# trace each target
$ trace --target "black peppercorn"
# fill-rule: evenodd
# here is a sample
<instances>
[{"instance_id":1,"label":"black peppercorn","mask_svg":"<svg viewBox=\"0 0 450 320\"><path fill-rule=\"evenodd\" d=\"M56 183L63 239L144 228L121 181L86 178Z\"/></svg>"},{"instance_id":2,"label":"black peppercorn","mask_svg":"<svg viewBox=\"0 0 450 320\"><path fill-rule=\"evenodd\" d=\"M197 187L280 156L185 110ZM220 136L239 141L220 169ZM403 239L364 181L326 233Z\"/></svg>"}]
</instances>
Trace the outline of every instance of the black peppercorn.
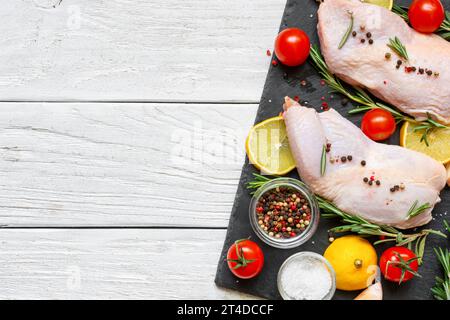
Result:
<instances>
[{"instance_id":1,"label":"black peppercorn","mask_svg":"<svg viewBox=\"0 0 450 320\"><path fill-rule=\"evenodd\" d=\"M356 31L353 31L352 34L353 37L356 37L357 33Z\"/></svg>"},{"instance_id":2,"label":"black peppercorn","mask_svg":"<svg viewBox=\"0 0 450 320\"><path fill-rule=\"evenodd\" d=\"M373 39L369 39L368 43L371 44L375 43L374 42Z\"/></svg>"},{"instance_id":3,"label":"black peppercorn","mask_svg":"<svg viewBox=\"0 0 450 320\"><path fill-rule=\"evenodd\" d=\"M361 41L360 39L361 43L365 43L365 39L361 39Z\"/></svg>"},{"instance_id":4,"label":"black peppercorn","mask_svg":"<svg viewBox=\"0 0 450 320\"><path fill-rule=\"evenodd\" d=\"M381 183L380 180L376 180L376 182L375 182L378 187Z\"/></svg>"},{"instance_id":5,"label":"black peppercorn","mask_svg":"<svg viewBox=\"0 0 450 320\"><path fill-rule=\"evenodd\" d=\"M365 166L366 165L366 161L364 160L362 160L361 163L362 166Z\"/></svg>"},{"instance_id":6,"label":"black peppercorn","mask_svg":"<svg viewBox=\"0 0 450 320\"><path fill-rule=\"evenodd\" d=\"M390 192L395 192L395 188L391 187L393 188L390 188Z\"/></svg>"},{"instance_id":7,"label":"black peppercorn","mask_svg":"<svg viewBox=\"0 0 450 320\"><path fill-rule=\"evenodd\" d=\"M348 155L347 158L348 161L352 161L352 156L350 155Z\"/></svg>"},{"instance_id":8,"label":"black peppercorn","mask_svg":"<svg viewBox=\"0 0 450 320\"><path fill-rule=\"evenodd\" d=\"M397 65L401 65L403 62L401 60L397 60Z\"/></svg>"},{"instance_id":9,"label":"black peppercorn","mask_svg":"<svg viewBox=\"0 0 450 320\"><path fill-rule=\"evenodd\" d=\"M371 32L369 32L366 34L367 38L371 38L372 36Z\"/></svg>"},{"instance_id":10,"label":"black peppercorn","mask_svg":"<svg viewBox=\"0 0 450 320\"><path fill-rule=\"evenodd\" d=\"M370 180L366 177L364 177L363 181L366 183Z\"/></svg>"},{"instance_id":11,"label":"black peppercorn","mask_svg":"<svg viewBox=\"0 0 450 320\"><path fill-rule=\"evenodd\" d=\"M430 76L434 73L430 70L429 70L426 72L428 76Z\"/></svg>"},{"instance_id":12,"label":"black peppercorn","mask_svg":"<svg viewBox=\"0 0 450 320\"><path fill-rule=\"evenodd\" d=\"M348 159L344 156L341 157L341 162L345 163L347 160Z\"/></svg>"},{"instance_id":13,"label":"black peppercorn","mask_svg":"<svg viewBox=\"0 0 450 320\"><path fill-rule=\"evenodd\" d=\"M424 69L423 68L419 68L419 73L422 74L424 73Z\"/></svg>"},{"instance_id":14,"label":"black peppercorn","mask_svg":"<svg viewBox=\"0 0 450 320\"><path fill-rule=\"evenodd\" d=\"M373 181L371 180L367 183L371 186L373 185Z\"/></svg>"}]
</instances>

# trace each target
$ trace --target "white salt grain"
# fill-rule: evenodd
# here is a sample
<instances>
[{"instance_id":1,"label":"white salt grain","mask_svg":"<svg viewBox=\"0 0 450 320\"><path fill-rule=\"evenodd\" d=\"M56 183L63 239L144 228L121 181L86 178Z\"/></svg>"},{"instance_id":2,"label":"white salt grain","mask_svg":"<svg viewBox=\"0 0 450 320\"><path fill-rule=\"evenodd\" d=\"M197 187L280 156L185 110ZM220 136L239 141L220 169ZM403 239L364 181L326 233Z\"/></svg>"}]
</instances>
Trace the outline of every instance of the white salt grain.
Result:
<instances>
[{"instance_id":1,"label":"white salt grain","mask_svg":"<svg viewBox=\"0 0 450 320\"><path fill-rule=\"evenodd\" d=\"M292 300L319 300L325 297L332 287L332 279L326 265L322 262L316 259L309 257L300 257L290 262L283 268L280 280L284 291Z\"/></svg>"}]
</instances>

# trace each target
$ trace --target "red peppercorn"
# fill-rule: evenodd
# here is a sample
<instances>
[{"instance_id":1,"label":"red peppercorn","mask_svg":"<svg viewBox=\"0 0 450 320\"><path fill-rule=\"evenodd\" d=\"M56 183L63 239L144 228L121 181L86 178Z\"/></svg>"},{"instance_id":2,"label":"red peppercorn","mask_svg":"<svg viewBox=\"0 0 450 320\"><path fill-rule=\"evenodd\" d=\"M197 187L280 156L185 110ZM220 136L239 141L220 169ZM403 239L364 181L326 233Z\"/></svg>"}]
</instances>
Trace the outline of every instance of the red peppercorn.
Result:
<instances>
[{"instance_id":1,"label":"red peppercorn","mask_svg":"<svg viewBox=\"0 0 450 320\"><path fill-rule=\"evenodd\" d=\"M271 51L268 49L266 52L267 56L271 56Z\"/></svg>"},{"instance_id":2,"label":"red peppercorn","mask_svg":"<svg viewBox=\"0 0 450 320\"><path fill-rule=\"evenodd\" d=\"M275 208L276 210L280 210L280 206L278 205L276 205Z\"/></svg>"},{"instance_id":3,"label":"red peppercorn","mask_svg":"<svg viewBox=\"0 0 450 320\"><path fill-rule=\"evenodd\" d=\"M291 205L290 209L294 211L295 210L298 208L294 205Z\"/></svg>"},{"instance_id":4,"label":"red peppercorn","mask_svg":"<svg viewBox=\"0 0 450 320\"><path fill-rule=\"evenodd\" d=\"M371 175L370 180L374 181L372 180L375 180L374 176L372 176Z\"/></svg>"},{"instance_id":5,"label":"red peppercorn","mask_svg":"<svg viewBox=\"0 0 450 320\"><path fill-rule=\"evenodd\" d=\"M290 235L291 237L295 237L296 235L296 233L295 232L291 232Z\"/></svg>"},{"instance_id":6,"label":"red peppercorn","mask_svg":"<svg viewBox=\"0 0 450 320\"><path fill-rule=\"evenodd\" d=\"M284 228L283 226L281 230L283 231L281 232L283 232L287 231L286 230L285 226Z\"/></svg>"},{"instance_id":7,"label":"red peppercorn","mask_svg":"<svg viewBox=\"0 0 450 320\"><path fill-rule=\"evenodd\" d=\"M322 86L325 86L326 83L325 80L322 79L320 82L321 87Z\"/></svg>"},{"instance_id":8,"label":"red peppercorn","mask_svg":"<svg viewBox=\"0 0 450 320\"><path fill-rule=\"evenodd\" d=\"M299 96L294 96L294 99L297 103L300 99Z\"/></svg>"},{"instance_id":9,"label":"red peppercorn","mask_svg":"<svg viewBox=\"0 0 450 320\"><path fill-rule=\"evenodd\" d=\"M275 60L272 60L272 64L275 68L278 64L279 63Z\"/></svg>"}]
</instances>

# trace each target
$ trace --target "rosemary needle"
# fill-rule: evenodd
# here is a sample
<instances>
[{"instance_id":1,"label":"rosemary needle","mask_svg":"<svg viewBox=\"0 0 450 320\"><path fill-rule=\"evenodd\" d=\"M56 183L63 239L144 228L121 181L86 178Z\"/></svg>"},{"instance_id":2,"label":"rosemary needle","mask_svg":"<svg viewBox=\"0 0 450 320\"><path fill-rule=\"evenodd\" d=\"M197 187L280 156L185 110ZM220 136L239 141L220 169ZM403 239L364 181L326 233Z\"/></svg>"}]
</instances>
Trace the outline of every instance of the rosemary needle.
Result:
<instances>
[{"instance_id":1,"label":"rosemary needle","mask_svg":"<svg viewBox=\"0 0 450 320\"><path fill-rule=\"evenodd\" d=\"M322 149L321 164L321 176L324 176L326 169L326 146L324 145Z\"/></svg>"},{"instance_id":2,"label":"rosemary needle","mask_svg":"<svg viewBox=\"0 0 450 320\"><path fill-rule=\"evenodd\" d=\"M340 49L344 46L348 39L353 29L354 20L353 13L354 12L348 11L348 13L350 17L350 22L349 26L346 31L346 32L341 40L340 45L339 43L338 49Z\"/></svg>"}]
</instances>

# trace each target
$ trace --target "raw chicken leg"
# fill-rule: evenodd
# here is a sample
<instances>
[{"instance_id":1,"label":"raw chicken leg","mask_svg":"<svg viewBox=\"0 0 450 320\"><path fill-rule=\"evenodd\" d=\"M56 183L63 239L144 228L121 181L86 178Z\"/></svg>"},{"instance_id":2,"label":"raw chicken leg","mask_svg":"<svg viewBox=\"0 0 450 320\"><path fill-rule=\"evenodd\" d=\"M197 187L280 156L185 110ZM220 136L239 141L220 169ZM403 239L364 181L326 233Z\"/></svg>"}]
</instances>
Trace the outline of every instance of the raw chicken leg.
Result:
<instances>
[{"instance_id":1,"label":"raw chicken leg","mask_svg":"<svg viewBox=\"0 0 450 320\"><path fill-rule=\"evenodd\" d=\"M318 13L318 31L322 52L330 71L350 84L367 88L373 94L383 100L388 102L420 120L426 119L428 115L445 124L450 124L450 42L446 41L437 35L427 35L416 32L405 23L402 18L387 9L355 0L325 0L321 3ZM390 39L397 36L406 48L409 58L407 62L403 60L402 65L396 69L399 58L387 45ZM353 29L357 34L354 38L351 34L343 47L338 49L339 44L350 24L349 11L353 12L354 22ZM370 40L374 42L369 44L368 32L370 32ZM391 58L386 59L386 53L391 54Z\"/></svg>"},{"instance_id":2,"label":"raw chicken leg","mask_svg":"<svg viewBox=\"0 0 450 320\"><path fill-rule=\"evenodd\" d=\"M331 201L338 207L348 213L359 216L377 224L394 226L403 229L424 225L432 219L431 212L435 204L440 201L439 194L446 184L447 176L444 166L428 156L402 147L377 143L369 139L354 125L332 109L318 114L314 109L301 106L293 100L286 97L284 117L290 146L301 179L310 186L313 192ZM419 205L430 203L431 207L418 216L408 219L408 211L417 199ZM326 156L326 171L322 177L320 168L323 146L328 143L332 146ZM362 180L372 180L372 185ZM398 185L397 191L390 191Z\"/></svg>"}]
</instances>

